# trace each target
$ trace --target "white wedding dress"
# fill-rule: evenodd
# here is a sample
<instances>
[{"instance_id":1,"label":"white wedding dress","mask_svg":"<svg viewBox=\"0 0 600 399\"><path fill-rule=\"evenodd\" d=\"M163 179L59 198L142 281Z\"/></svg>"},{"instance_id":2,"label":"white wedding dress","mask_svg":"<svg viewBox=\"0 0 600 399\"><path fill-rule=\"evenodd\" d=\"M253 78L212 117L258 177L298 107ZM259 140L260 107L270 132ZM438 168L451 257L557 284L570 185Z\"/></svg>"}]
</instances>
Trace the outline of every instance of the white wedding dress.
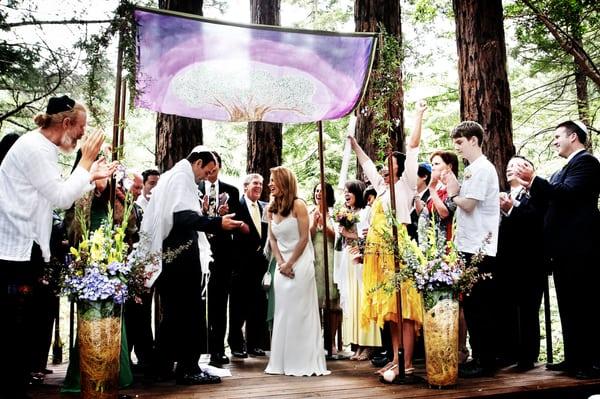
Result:
<instances>
[{"instance_id":1,"label":"white wedding dress","mask_svg":"<svg viewBox=\"0 0 600 399\"><path fill-rule=\"evenodd\" d=\"M265 372L271 374L283 374L293 376L325 375L330 374L326 367L325 354L320 322L314 270L314 252L310 239L304 251L293 267L294 278L289 278L276 271L273 279L275 303L273 329L270 358ZM278 223L271 221L271 229L277 241L278 247L284 260L289 259L298 243L299 236L297 219L290 215Z\"/></svg>"}]
</instances>

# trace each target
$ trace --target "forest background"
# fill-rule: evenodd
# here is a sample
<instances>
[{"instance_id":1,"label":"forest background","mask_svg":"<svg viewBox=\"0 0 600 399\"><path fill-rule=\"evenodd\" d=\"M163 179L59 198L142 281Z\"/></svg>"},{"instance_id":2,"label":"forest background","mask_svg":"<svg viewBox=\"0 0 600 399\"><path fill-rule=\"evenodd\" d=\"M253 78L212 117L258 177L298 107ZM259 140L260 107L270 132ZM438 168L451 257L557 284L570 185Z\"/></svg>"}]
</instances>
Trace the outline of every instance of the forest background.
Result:
<instances>
[{"instance_id":1,"label":"forest background","mask_svg":"<svg viewBox=\"0 0 600 399\"><path fill-rule=\"evenodd\" d=\"M588 0L491 0L479 3L483 9L493 3L498 5L501 34L505 37L507 82L509 107L504 116L507 128L504 133L515 147L505 151L526 156L536 164L539 174L548 176L565 162L557 157L551 146L553 126L566 119L583 120L592 133L591 151L597 150L600 139L597 129L600 106L600 46L600 3ZM48 96L66 93L81 100L90 108L89 125L103 128L110 135L112 131L115 90L116 40L108 41L99 46L95 36L104 31L115 17L119 0L0 0L0 137L9 132L24 133L33 129L32 116L44 109ZM458 52L460 42L455 11L461 7L476 7L477 0L403 0L394 3L378 0L197 0L139 1L135 4L165 8L171 3L196 9L207 17L242 23L256 22L256 2L276 4L278 24L288 27L345 32L359 30L356 10L368 8L372 4L397 10L401 20L397 56L378 63L400 74L400 119L385 115L403 133L409 133L412 126L414 103L420 99L428 101L420 159L427 162L429 153L438 149L453 149L449 134L461 118L461 73ZM220 153L223 159L225 179L239 186L239 180L251 167L252 157L243 155L245 148L257 147L255 155L268 148L252 140L248 124L203 121L195 137ZM165 133L159 126L161 117L144 109L127 108L123 160L126 166L139 170L166 165L158 152ZM282 126L280 149L281 163L293 169L298 177L302 196L308 200L319 175L316 127L313 123ZM348 122L347 118L324 123L326 177L331 184L337 185ZM561 350L558 314L553 309L554 351L558 355ZM358 108L360 114L369 113L371 94ZM388 85L384 75L376 74L369 83ZM72 157L64 156L60 159L67 171L72 163ZM370 141L386 143L386 131ZM357 175L356 164L351 162L349 177ZM482 31L471 32L474 36L487 34ZM376 133L367 128L367 135Z\"/></svg>"}]
</instances>

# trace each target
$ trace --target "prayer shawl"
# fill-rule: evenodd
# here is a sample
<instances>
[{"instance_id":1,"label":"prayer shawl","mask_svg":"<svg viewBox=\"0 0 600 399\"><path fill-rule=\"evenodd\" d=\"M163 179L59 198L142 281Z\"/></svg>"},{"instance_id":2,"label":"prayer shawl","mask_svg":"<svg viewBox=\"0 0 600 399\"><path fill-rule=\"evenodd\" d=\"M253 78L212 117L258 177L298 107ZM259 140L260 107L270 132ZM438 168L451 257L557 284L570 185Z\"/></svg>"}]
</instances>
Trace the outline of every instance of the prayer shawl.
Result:
<instances>
[{"instance_id":1,"label":"prayer shawl","mask_svg":"<svg viewBox=\"0 0 600 399\"><path fill-rule=\"evenodd\" d=\"M202 215L197 186L190 162L183 158L173 168L162 175L153 191L152 196L144 213L141 228L141 234L147 247L143 250L161 253L163 242L169 234L173 226L173 213L181 211L190 210ZM209 274L209 263L213 260L209 242L203 232L198 232L199 260L204 274ZM145 285L152 286L162 271L162 263L158 271L154 271Z\"/></svg>"}]
</instances>

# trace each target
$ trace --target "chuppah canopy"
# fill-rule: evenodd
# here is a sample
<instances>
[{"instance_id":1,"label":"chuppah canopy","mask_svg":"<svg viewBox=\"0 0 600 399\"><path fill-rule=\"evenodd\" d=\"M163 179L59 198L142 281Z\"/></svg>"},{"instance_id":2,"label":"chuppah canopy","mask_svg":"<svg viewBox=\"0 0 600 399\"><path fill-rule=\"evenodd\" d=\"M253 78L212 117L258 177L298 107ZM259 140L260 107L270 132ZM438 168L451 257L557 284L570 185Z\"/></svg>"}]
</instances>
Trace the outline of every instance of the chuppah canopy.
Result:
<instances>
[{"instance_id":1,"label":"chuppah canopy","mask_svg":"<svg viewBox=\"0 0 600 399\"><path fill-rule=\"evenodd\" d=\"M201 119L238 122L253 121L300 123L337 119L350 113L360 101L365 90L374 54L376 35L369 33L352 33L346 34L290 29L261 25L245 25L226 23L185 14L145 8L135 8L134 15L137 26L137 45L138 49L136 105L154 111Z\"/></svg>"}]
</instances>

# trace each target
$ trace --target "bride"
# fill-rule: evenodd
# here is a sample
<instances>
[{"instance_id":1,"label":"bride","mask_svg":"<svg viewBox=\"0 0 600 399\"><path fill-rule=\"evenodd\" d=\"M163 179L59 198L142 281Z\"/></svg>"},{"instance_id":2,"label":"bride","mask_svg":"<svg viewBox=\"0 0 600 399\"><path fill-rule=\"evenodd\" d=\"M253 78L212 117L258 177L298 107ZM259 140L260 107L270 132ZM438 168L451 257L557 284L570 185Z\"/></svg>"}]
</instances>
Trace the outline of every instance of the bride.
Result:
<instances>
[{"instance_id":1,"label":"bride","mask_svg":"<svg viewBox=\"0 0 600 399\"><path fill-rule=\"evenodd\" d=\"M283 166L272 168L269 186L273 198L268 209L269 217L269 238L271 247L277 263L277 271L273 279L275 304L270 360L265 372L271 374L282 374L294 376L326 375L330 373L326 368L325 354L322 339L315 277L313 248L309 236L309 222L307 209L305 203L297 197L297 185L295 175L288 169Z\"/></svg>"}]
</instances>

